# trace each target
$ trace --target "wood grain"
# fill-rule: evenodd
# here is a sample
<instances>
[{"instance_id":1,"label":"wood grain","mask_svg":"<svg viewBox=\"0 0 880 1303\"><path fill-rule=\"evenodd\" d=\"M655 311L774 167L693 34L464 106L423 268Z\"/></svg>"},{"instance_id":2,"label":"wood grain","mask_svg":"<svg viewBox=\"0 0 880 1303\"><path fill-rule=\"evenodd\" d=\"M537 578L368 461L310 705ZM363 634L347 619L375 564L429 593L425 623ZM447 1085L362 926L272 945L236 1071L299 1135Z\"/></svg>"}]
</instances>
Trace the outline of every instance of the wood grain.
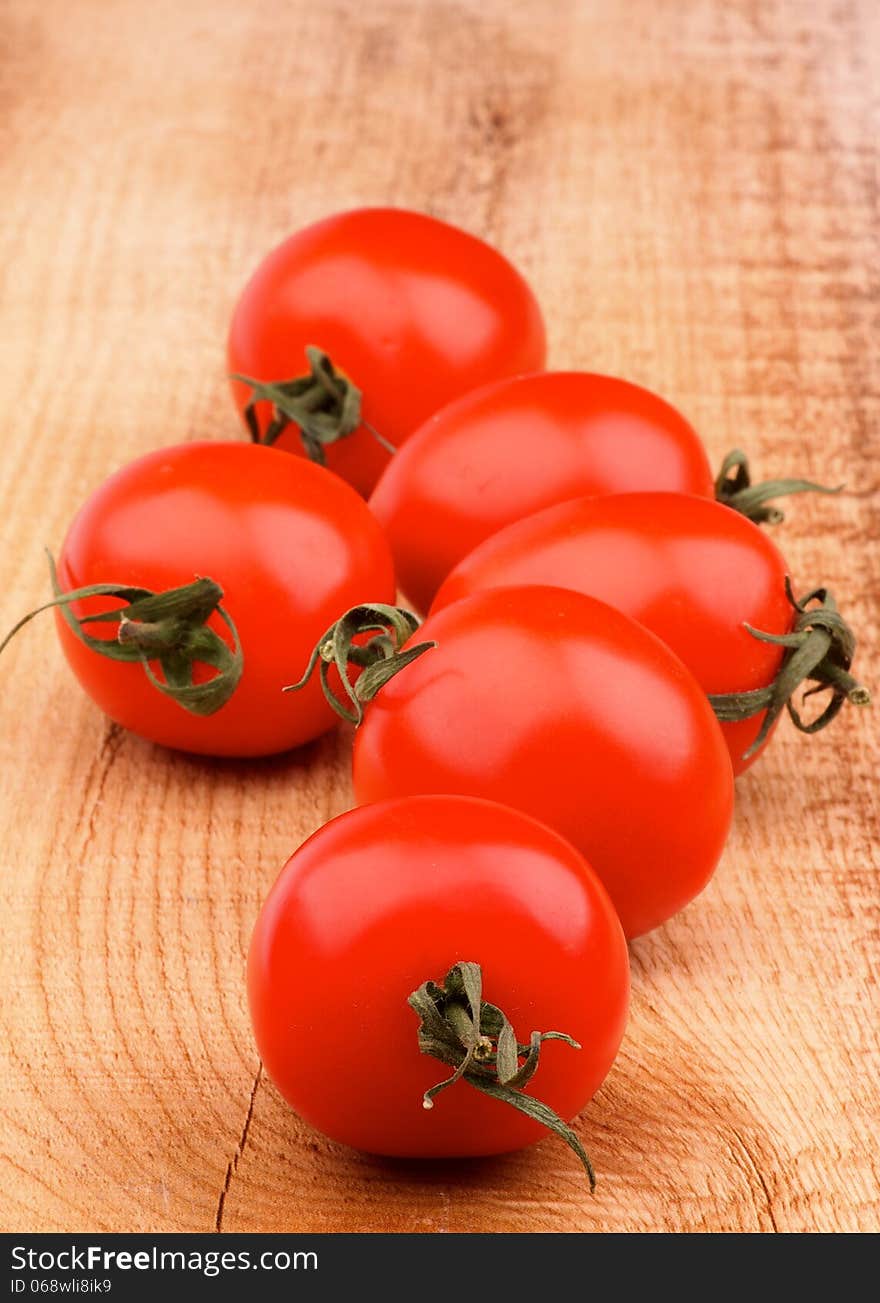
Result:
<instances>
[{"instance_id":1,"label":"wood grain","mask_svg":"<svg viewBox=\"0 0 880 1303\"><path fill-rule=\"evenodd\" d=\"M862 633L860 670L877 685L879 407L877 157L880 11L874 0L464 0L238 4L231 0L69 0L63 7L11 0L0 11L0 70L3 459L0 468L0 622L5 628L46 593L43 545L58 545L75 505L118 464L159 444L198 436L241 437L224 388L223 339L234 297L256 260L290 230L343 206L379 201L424 208L495 241L529 276L547 312L553 364L619 373L668 395L702 430L715 461L731 446L748 445L762 474L797 472L849 487L841 499L796 500L777 536L803 586L827 581ZM862 1231L880 1228L875 1135L878 1123L876 718L855 712L813 741L782 727L768 756L740 782L735 832L715 880L701 898L663 929L633 944L634 1010L620 1059L578 1125L601 1178L591 1200L573 1158L552 1141L505 1160L442 1164L382 1162L341 1149L300 1124L262 1073L247 1025L243 961L258 905L284 859L306 834L350 802L344 734L265 763L204 762L156 750L104 721L71 683L48 624L32 626L4 656L0 728L4 1157L0 1218L4 1230Z\"/></svg>"}]
</instances>

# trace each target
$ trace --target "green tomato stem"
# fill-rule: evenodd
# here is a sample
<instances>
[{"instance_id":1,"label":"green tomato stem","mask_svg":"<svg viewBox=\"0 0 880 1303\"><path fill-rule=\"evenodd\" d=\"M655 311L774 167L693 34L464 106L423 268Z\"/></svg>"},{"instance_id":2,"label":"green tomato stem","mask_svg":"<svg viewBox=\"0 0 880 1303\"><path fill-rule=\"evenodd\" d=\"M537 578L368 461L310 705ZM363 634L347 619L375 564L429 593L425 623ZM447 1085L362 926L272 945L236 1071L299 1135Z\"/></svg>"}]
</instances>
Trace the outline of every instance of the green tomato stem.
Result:
<instances>
[{"instance_id":1,"label":"green tomato stem","mask_svg":"<svg viewBox=\"0 0 880 1303\"><path fill-rule=\"evenodd\" d=\"M265 382L239 374L232 374L230 378L249 385L253 393L243 412L253 442L273 445L291 423L298 428L306 456L320 465L326 465L326 446L352 434L361 426L391 455L397 449L362 417L362 392L345 376L337 370L328 355L320 349L310 345L305 350L310 373L284 380ZM260 428L256 405L263 400L272 406L272 418L264 432Z\"/></svg>"},{"instance_id":2,"label":"green tomato stem","mask_svg":"<svg viewBox=\"0 0 880 1303\"><path fill-rule=\"evenodd\" d=\"M816 589L800 601L794 597L790 581L786 577L786 593L796 615L790 633L778 635L760 631L745 625L748 632L757 640L786 648L779 671L773 683L764 688L744 692L709 695L709 702L721 722L739 722L766 711L760 730L742 759L748 759L760 748L779 714L785 707L797 729L805 733L816 733L829 725L846 701L861 706L871 704L870 692L849 673L856 646L856 636L838 611L833 595L825 588ZM828 703L817 718L808 723L804 721L793 702L794 694L806 680L816 685L806 690L805 697L827 690L831 693Z\"/></svg>"},{"instance_id":3,"label":"green tomato stem","mask_svg":"<svg viewBox=\"0 0 880 1303\"><path fill-rule=\"evenodd\" d=\"M220 605L224 590L209 577L198 578L190 584L156 593L148 589L110 583L92 585L65 592L60 589L53 555L47 551L54 598L22 617L0 644L0 654L23 626L46 609L57 608L73 633L91 651L110 660L140 663L152 686L191 714L208 717L227 703L238 685L243 669L243 654L238 634L230 614ZM125 604L106 612L76 617L70 609L72 603L98 596L111 596ZM92 637L85 626L100 623L110 623L119 625L115 640ZM233 634L232 649L206 622L215 611ZM200 662L216 669L218 673L202 683L193 683L193 667ZM148 662L159 661L164 678L159 679Z\"/></svg>"},{"instance_id":4,"label":"green tomato stem","mask_svg":"<svg viewBox=\"0 0 880 1303\"><path fill-rule=\"evenodd\" d=\"M440 986L429 979L408 997L408 1002L419 1017L418 1042L420 1051L454 1068L452 1075L430 1088L423 1097L424 1108L432 1109L436 1096L460 1080L519 1111L561 1137L578 1156L589 1178L591 1190L595 1188L595 1171L575 1131L547 1105L518 1088L527 1083L538 1069L542 1042L549 1039L563 1040L574 1049L582 1048L572 1037L560 1032L532 1033L528 1044L519 1044L507 1016L496 1006L482 1000L482 973L480 964L463 960L451 968Z\"/></svg>"},{"instance_id":5,"label":"green tomato stem","mask_svg":"<svg viewBox=\"0 0 880 1303\"><path fill-rule=\"evenodd\" d=\"M323 634L313 651L302 678L297 682L286 687L283 691L296 691L305 687L318 665L321 684L326 700L341 718L358 726L363 718L363 708L389 679L436 644L428 641L411 647L403 646L421 624L419 617L406 609L383 604L363 604L350 609ZM345 698L339 696L330 682L329 671L331 665L336 667ZM375 634L367 643L357 643L355 639L369 633ZM361 671L354 682L349 673L352 665Z\"/></svg>"},{"instance_id":6,"label":"green tomato stem","mask_svg":"<svg viewBox=\"0 0 880 1303\"><path fill-rule=\"evenodd\" d=\"M725 457L715 482L715 496L717 501L732 508L756 523L780 523L784 518L784 513L776 507L766 505L771 499L803 492L816 492L824 494L836 494L842 491L843 485L832 488L802 479L786 478L753 484L747 456L742 450L734 449Z\"/></svg>"}]
</instances>

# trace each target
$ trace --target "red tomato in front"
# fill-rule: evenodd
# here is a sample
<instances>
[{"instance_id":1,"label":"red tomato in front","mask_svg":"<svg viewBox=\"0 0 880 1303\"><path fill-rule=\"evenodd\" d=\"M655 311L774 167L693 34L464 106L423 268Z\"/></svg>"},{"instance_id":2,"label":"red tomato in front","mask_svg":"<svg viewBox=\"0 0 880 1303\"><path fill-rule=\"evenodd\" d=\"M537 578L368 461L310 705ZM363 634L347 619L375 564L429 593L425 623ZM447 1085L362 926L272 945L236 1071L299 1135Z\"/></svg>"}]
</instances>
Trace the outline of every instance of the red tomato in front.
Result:
<instances>
[{"instance_id":1,"label":"red tomato in front","mask_svg":"<svg viewBox=\"0 0 880 1303\"><path fill-rule=\"evenodd\" d=\"M555 833L520 813L486 801L431 795L366 806L337 817L312 836L288 861L259 914L248 956L248 992L256 1043L269 1075L296 1113L333 1139L372 1153L407 1156L453 1156L501 1153L527 1145L549 1134L539 1124L461 1081L438 1095L432 1110L423 1108L423 1093L453 1069L418 1050L418 1019L406 1000L427 978L439 982L454 964L470 959L483 967L483 997L505 1011L520 1041L526 1042L532 1030L562 1030L580 1042L580 1051L555 1040L543 1043L538 1071L525 1089L569 1121L582 1110L608 1073L624 1033L629 993L628 957L621 927L605 892L579 853Z\"/></svg>"}]
</instances>

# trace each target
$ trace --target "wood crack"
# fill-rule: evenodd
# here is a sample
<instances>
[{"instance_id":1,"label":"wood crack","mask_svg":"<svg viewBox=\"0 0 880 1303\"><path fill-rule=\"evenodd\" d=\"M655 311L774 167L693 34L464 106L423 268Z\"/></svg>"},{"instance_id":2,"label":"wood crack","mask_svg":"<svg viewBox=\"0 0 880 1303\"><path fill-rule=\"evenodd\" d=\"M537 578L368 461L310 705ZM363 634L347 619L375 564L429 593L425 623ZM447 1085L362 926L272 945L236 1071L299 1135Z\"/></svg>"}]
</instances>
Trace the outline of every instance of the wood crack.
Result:
<instances>
[{"instance_id":1,"label":"wood crack","mask_svg":"<svg viewBox=\"0 0 880 1303\"><path fill-rule=\"evenodd\" d=\"M125 730L114 721L108 720L98 751L91 768L87 789L91 784L91 780L95 776L96 791L87 815L85 840L83 851L89 848L94 841L97 829L97 822L107 780L124 740Z\"/></svg>"},{"instance_id":2,"label":"wood crack","mask_svg":"<svg viewBox=\"0 0 880 1303\"><path fill-rule=\"evenodd\" d=\"M216 1210L214 1228L216 1233L222 1233L222 1225L226 1198L246 1145L254 1110L256 1097L262 1077L263 1064L260 1059L251 1089L247 1111L237 1145L227 1166L223 1187L220 1193Z\"/></svg>"},{"instance_id":3,"label":"wood crack","mask_svg":"<svg viewBox=\"0 0 880 1303\"><path fill-rule=\"evenodd\" d=\"M735 1128L731 1127L731 1132L735 1137L758 1181L762 1189L766 1203L766 1212L769 1218L773 1232L779 1233L779 1228L777 1224L773 1208L770 1192L759 1162L740 1132Z\"/></svg>"}]
</instances>

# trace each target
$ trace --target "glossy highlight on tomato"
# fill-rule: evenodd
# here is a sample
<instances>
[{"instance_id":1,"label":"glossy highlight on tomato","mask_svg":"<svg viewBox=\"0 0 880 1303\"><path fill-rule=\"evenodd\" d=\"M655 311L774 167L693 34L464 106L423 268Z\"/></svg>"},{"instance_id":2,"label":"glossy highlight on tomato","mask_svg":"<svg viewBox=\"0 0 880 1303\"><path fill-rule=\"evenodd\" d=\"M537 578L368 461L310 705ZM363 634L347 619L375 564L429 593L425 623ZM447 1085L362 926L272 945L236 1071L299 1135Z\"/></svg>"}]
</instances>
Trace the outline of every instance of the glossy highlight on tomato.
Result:
<instances>
[{"instance_id":1,"label":"glossy highlight on tomato","mask_svg":"<svg viewBox=\"0 0 880 1303\"><path fill-rule=\"evenodd\" d=\"M483 589L549 583L576 590L615 606L656 634L682 659L707 694L745 692L771 685L781 667L783 647L754 638L745 625L770 634L787 634L795 613L786 593L787 563L774 542L751 521L720 503L679 494L639 493L570 501L547 509L511 525L483 543L453 569L435 597L432 612ZM765 711L746 720L722 723L735 774L744 771L761 750L743 758L759 734Z\"/></svg>"},{"instance_id":2,"label":"glossy highlight on tomato","mask_svg":"<svg viewBox=\"0 0 880 1303\"><path fill-rule=\"evenodd\" d=\"M248 959L248 992L255 1039L268 1074L297 1114L335 1140L378 1155L459 1156L493 1154L521 1148L549 1134L539 1124L461 1081L442 1092L428 1111L422 1095L453 1069L418 1050L418 1020L407 1002L410 993L428 979L438 982L455 963L472 960L482 965L484 998L504 1010L521 1042L534 1030L561 1029L581 1043L579 1051L555 1040L544 1043L537 1072L525 1089L569 1121L582 1110L609 1072L624 1032L629 994L628 956L620 925L605 891L581 855L560 836L524 814L493 803L458 796L426 795L357 808L330 821L297 850L281 872L257 919Z\"/></svg>"},{"instance_id":3,"label":"glossy highlight on tomato","mask_svg":"<svg viewBox=\"0 0 880 1303\"><path fill-rule=\"evenodd\" d=\"M305 372L305 348L321 348L363 394L363 418L396 448L437 409L470 390L494 380L544 367L546 345L543 321L534 295L519 272L496 250L474 236L426 214L393 208L364 208L341 213L308 226L283 242L260 263L235 307L228 340L229 371L264 381L281 381ZM389 460L388 454L363 426L327 448L327 465L367 494ZM290 426L276 445L296 454L303 451L296 429ZM233 396L241 411L251 397L248 386L233 380ZM270 416L270 404L260 403L263 426Z\"/></svg>"},{"instance_id":4,"label":"glossy highlight on tomato","mask_svg":"<svg viewBox=\"0 0 880 1303\"><path fill-rule=\"evenodd\" d=\"M573 497L661 489L713 497L713 478L703 445L693 428L674 407L650 391L615 377L579 372L550 372L503 381L470 394L432 416L396 455L379 482L369 502L391 541L399 584L408 602L424 613L447 573L479 543L505 526L543 508Z\"/></svg>"},{"instance_id":5,"label":"glossy highlight on tomato","mask_svg":"<svg viewBox=\"0 0 880 1303\"><path fill-rule=\"evenodd\" d=\"M677 912L707 884L722 852L733 810L733 777L727 747L707 699L688 669L658 638L611 606L568 589L534 586L478 592L430 615L413 639L436 644L385 683L367 705L354 742L353 773L356 798L363 803L415 793L452 792L487 798L518 807L559 831L581 850L608 890L628 937L649 931Z\"/></svg>"},{"instance_id":6,"label":"glossy highlight on tomato","mask_svg":"<svg viewBox=\"0 0 880 1303\"><path fill-rule=\"evenodd\" d=\"M392 599L395 590L392 559L379 527L356 492L327 470L274 449L235 443L195 442L155 450L115 472L88 498L71 525L58 560L58 575L63 591L106 582L163 591L207 575L223 588L222 603L238 630L244 656L243 676L229 701L206 718L190 714L151 686L140 665L111 661L84 646L59 613L56 627L65 655L86 692L111 719L147 739L173 748L213 755L248 756L279 752L313 739L336 722L316 682L297 694L283 694L291 664L304 663L315 641L341 608L379 592ZM90 598L73 604L78 617L119 606L116 599ZM113 638L117 626L88 625L95 636ZM215 614L208 623L229 643L229 630Z\"/></svg>"}]
</instances>

